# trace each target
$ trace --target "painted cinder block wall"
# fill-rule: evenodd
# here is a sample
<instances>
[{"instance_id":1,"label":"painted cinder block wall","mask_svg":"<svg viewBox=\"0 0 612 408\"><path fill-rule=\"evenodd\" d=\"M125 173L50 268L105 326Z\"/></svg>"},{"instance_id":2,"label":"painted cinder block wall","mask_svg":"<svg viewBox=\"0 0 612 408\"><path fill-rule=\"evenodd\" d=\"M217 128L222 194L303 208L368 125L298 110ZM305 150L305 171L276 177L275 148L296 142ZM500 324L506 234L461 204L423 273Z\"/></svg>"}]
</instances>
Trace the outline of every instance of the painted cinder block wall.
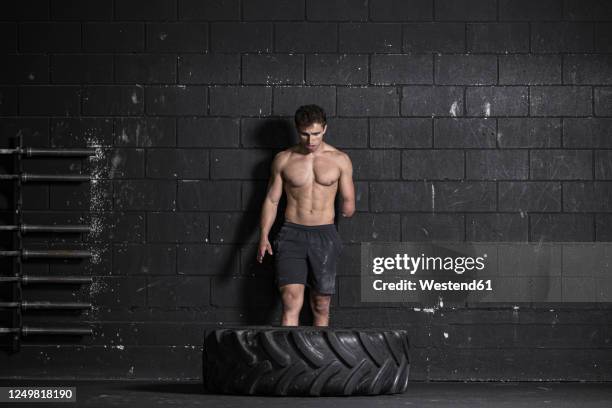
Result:
<instances>
[{"instance_id":1,"label":"painted cinder block wall","mask_svg":"<svg viewBox=\"0 0 612 408\"><path fill-rule=\"evenodd\" d=\"M258 218L272 156L295 141L291 116L299 104L318 103L329 114L328 142L349 153L354 164L358 211L352 219L339 221L339 230L345 244L331 314L332 325L346 327L386 326L410 330L412 347L411 380L612 380L612 310L605 304L490 308L449 305L421 308L414 305L362 304L359 300L359 243L363 241L611 241L612 237L612 4L602 0L120 0L30 0L3 3L0 25L0 116L2 144L21 132L29 146L97 146L96 157L81 159L28 159L23 166L29 172L81 172L95 175L96 183L24 185L25 220L29 222L92 223L92 233L78 235L25 235L27 247L88 248L95 254L88 262L25 262L24 273L83 274L95 277L92 287L28 287L23 294L28 300L92 300L95 309L82 314L26 313L27 324L90 322L96 335L82 338L37 337L24 342L18 354L0 353L0 377L163 378L200 378L203 327L239 324L279 324L281 304L274 288L270 258L262 267L254 263ZM15 198L4 184L0 203L5 223L9 223ZM10 245L12 235L3 233L4 245ZM0 293L4 298L10 293L5 284ZM11 162L2 159L7 173Z\"/></svg>"}]
</instances>

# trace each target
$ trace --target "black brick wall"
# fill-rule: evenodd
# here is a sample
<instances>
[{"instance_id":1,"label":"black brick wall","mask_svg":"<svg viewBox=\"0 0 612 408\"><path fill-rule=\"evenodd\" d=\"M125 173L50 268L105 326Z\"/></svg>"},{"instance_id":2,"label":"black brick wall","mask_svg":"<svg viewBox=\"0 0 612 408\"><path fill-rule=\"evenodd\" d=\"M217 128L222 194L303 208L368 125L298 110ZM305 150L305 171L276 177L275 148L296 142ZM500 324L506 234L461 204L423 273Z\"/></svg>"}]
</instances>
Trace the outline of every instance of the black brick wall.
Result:
<instances>
[{"instance_id":1,"label":"black brick wall","mask_svg":"<svg viewBox=\"0 0 612 408\"><path fill-rule=\"evenodd\" d=\"M34 274L82 274L94 276L94 285L80 288L28 287L23 294L27 299L92 301L96 308L83 314L26 313L26 324L90 322L96 330L93 338L28 338L19 353L0 355L0 377L200 378L202 329L211 325L279 323L281 304L274 288L270 258L261 266L254 264L258 219L272 156L295 141L291 116L300 103L318 103L329 112L328 142L349 153L354 163L358 210L353 218L339 222L345 246L331 313L332 326L396 326L410 330L413 349L411 380L612 380L611 308L605 304L516 307L468 307L361 304L359 300L359 242L364 241L612 241L612 2L601 0L99 0L27 0L0 5L0 127L3 146L20 133L28 146L96 146L99 154L89 159L28 159L24 170L31 172L82 172L96 176L96 184L26 184L23 191L26 222L93 223L93 233L80 235L26 234L27 247L87 248L96 254L87 262L26 262L24 272ZM10 223L15 200L5 183L0 198L3 222ZM10 160L3 158L4 172L10 171ZM0 293L4 298L10 293L6 284ZM305 309L303 323L311 317Z\"/></svg>"}]
</instances>

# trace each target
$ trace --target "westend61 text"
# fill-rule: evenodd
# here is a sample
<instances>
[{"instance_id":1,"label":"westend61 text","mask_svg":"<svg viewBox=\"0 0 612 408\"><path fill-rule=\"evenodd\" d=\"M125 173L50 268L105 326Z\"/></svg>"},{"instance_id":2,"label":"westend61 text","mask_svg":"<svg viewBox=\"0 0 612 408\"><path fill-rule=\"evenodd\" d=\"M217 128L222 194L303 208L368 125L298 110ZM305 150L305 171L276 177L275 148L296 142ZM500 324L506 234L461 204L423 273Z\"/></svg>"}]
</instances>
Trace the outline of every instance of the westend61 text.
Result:
<instances>
[{"instance_id":1,"label":"westend61 text","mask_svg":"<svg viewBox=\"0 0 612 408\"><path fill-rule=\"evenodd\" d=\"M384 282L379 279L373 281L373 286L374 290L381 291L387 290L390 291L412 291L416 290L455 291L493 291L492 287L491 280L473 280L469 282L455 282L451 281L443 282L438 282L434 280L418 280L418 287L416 282L404 279L394 282Z\"/></svg>"}]
</instances>

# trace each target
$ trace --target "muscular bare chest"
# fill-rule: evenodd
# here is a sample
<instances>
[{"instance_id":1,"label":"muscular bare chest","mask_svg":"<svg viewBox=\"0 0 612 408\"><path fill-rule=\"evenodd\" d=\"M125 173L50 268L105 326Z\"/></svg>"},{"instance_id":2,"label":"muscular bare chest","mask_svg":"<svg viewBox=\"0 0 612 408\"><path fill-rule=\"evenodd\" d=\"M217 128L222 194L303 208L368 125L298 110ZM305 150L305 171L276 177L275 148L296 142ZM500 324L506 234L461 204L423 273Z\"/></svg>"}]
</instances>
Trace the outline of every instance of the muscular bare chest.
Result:
<instances>
[{"instance_id":1,"label":"muscular bare chest","mask_svg":"<svg viewBox=\"0 0 612 408\"><path fill-rule=\"evenodd\" d=\"M297 158L288 163L283 172L284 180L292 187L296 188L310 186L314 184L325 186L330 186L337 182L341 173L338 166L332 159L325 157L320 157L314 158L306 156Z\"/></svg>"}]
</instances>

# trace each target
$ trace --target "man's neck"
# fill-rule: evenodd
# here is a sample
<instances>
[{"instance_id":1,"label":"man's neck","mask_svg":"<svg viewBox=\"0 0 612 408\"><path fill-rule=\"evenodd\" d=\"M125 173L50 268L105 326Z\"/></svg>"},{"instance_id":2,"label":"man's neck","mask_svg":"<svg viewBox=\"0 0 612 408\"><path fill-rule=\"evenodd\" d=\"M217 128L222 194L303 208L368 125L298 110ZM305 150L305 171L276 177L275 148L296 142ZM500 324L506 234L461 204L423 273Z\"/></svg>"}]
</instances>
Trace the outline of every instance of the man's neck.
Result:
<instances>
[{"instance_id":1,"label":"man's neck","mask_svg":"<svg viewBox=\"0 0 612 408\"><path fill-rule=\"evenodd\" d=\"M325 142L321 142L315 151L311 151L305 147L300 143L298 143L297 148L297 152L301 154L308 155L308 154L317 155L324 151L325 146Z\"/></svg>"}]
</instances>

